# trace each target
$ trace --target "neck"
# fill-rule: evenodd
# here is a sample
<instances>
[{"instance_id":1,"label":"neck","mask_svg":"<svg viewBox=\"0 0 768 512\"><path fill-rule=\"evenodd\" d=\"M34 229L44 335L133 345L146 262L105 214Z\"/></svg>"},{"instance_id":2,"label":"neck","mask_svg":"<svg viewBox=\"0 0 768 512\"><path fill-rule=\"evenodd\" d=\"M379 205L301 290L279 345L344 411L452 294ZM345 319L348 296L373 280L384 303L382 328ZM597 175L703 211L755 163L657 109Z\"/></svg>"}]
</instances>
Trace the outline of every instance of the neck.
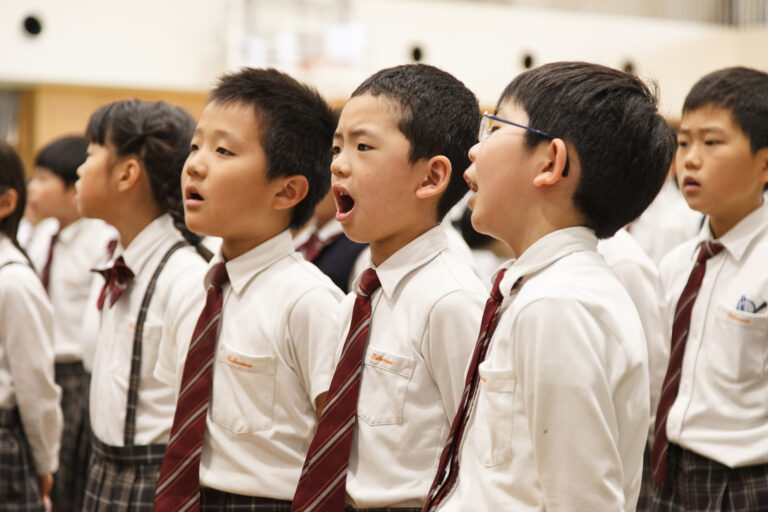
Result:
<instances>
[{"instance_id":1,"label":"neck","mask_svg":"<svg viewBox=\"0 0 768 512\"><path fill-rule=\"evenodd\" d=\"M69 215L65 215L57 217L59 224L59 228L60 230L72 224L81 218L76 211Z\"/></svg>"},{"instance_id":2,"label":"neck","mask_svg":"<svg viewBox=\"0 0 768 512\"><path fill-rule=\"evenodd\" d=\"M718 239L726 234L742 220L762 205L764 197L760 196L759 200L752 204L744 204L742 209L729 215L710 215L709 220L710 229L715 239Z\"/></svg>"},{"instance_id":3,"label":"neck","mask_svg":"<svg viewBox=\"0 0 768 512\"><path fill-rule=\"evenodd\" d=\"M283 228L271 230L262 234L237 237L222 238L221 253L225 260L229 261L242 255L278 235L287 228Z\"/></svg>"},{"instance_id":4,"label":"neck","mask_svg":"<svg viewBox=\"0 0 768 512\"><path fill-rule=\"evenodd\" d=\"M412 241L440 224L435 221L423 224L399 232L386 238L370 242L371 259L377 267L384 263L388 258L407 245Z\"/></svg>"},{"instance_id":5,"label":"neck","mask_svg":"<svg viewBox=\"0 0 768 512\"><path fill-rule=\"evenodd\" d=\"M164 213L159 208L150 210L140 210L128 215L123 216L119 219L111 223L116 228L120 235L120 240L123 247L128 247L138 234L148 225Z\"/></svg>"}]
</instances>

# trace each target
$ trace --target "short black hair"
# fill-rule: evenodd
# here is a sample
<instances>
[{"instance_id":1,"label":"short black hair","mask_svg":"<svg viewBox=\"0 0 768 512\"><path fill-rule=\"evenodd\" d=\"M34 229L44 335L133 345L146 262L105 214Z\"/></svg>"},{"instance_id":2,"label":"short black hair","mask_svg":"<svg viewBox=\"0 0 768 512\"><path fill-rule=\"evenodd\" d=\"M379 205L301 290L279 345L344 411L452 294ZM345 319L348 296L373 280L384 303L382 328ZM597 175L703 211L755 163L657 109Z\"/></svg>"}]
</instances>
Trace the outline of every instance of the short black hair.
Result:
<instances>
[{"instance_id":1,"label":"short black hair","mask_svg":"<svg viewBox=\"0 0 768 512\"><path fill-rule=\"evenodd\" d=\"M768 145L768 73L745 67L730 67L707 74L696 83L686 97L683 107L683 114L707 105L717 106L730 111L734 121L749 139L751 150L753 154Z\"/></svg>"},{"instance_id":2,"label":"short black hair","mask_svg":"<svg viewBox=\"0 0 768 512\"><path fill-rule=\"evenodd\" d=\"M506 102L518 104L528 113L530 126L574 144L581 167L581 175L573 197L574 204L584 217L587 226L593 229L599 238L607 238L640 215L656 196L664 182L673 156L675 145L674 135L659 112L657 94L634 75L596 64L581 62L556 62L538 67L518 75L503 91L497 107ZM532 147L546 140L529 131L526 136L527 146Z\"/></svg>"},{"instance_id":3,"label":"short black hair","mask_svg":"<svg viewBox=\"0 0 768 512\"><path fill-rule=\"evenodd\" d=\"M87 155L88 139L80 136L69 136L59 138L51 142L41 149L37 155L34 163L35 167L41 167L47 169L61 178L67 187L74 185L78 178L76 172L78 168L85 160Z\"/></svg>"},{"instance_id":4,"label":"short black hair","mask_svg":"<svg viewBox=\"0 0 768 512\"><path fill-rule=\"evenodd\" d=\"M211 102L222 104L237 103L254 108L260 132L260 142L266 155L268 180L281 176L303 175L309 183L307 196L293 208L289 227L297 229L306 223L312 216L316 205L328 192L330 184L331 143L337 120L336 116L324 99L315 89L298 81L292 77L274 69L243 68L239 71L222 76L208 98Z\"/></svg>"},{"instance_id":5,"label":"short black hair","mask_svg":"<svg viewBox=\"0 0 768 512\"><path fill-rule=\"evenodd\" d=\"M399 105L400 111L399 129L410 143L410 162L443 154L449 159L452 168L449 184L438 202L437 215L439 220L469 191L462 174L470 165L468 151L476 143L481 116L476 96L460 81L452 75L433 66L422 64L410 64L384 69L370 76L352 93L352 98L366 93L376 96L382 95Z\"/></svg>"}]
</instances>

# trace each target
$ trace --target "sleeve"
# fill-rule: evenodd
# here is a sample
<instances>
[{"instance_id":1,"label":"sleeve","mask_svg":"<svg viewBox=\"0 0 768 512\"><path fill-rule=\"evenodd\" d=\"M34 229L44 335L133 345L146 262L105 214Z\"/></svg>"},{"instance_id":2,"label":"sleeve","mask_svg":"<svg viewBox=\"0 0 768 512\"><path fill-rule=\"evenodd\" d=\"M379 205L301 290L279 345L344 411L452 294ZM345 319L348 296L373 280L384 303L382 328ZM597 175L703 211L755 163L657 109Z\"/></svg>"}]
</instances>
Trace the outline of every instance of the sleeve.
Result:
<instances>
[{"instance_id":1,"label":"sleeve","mask_svg":"<svg viewBox=\"0 0 768 512\"><path fill-rule=\"evenodd\" d=\"M450 422L456 414L465 384L466 368L472 356L478 335L483 312L484 301L481 295L464 290L456 290L437 301L430 312L423 341L422 350L427 367L440 392L445 410Z\"/></svg>"},{"instance_id":2,"label":"sleeve","mask_svg":"<svg viewBox=\"0 0 768 512\"><path fill-rule=\"evenodd\" d=\"M649 378L650 384L650 415L649 436L654 433L655 415L665 374L668 356L663 355L668 351L668 341L671 335L671 327L664 322L663 305L663 297L659 275L651 269L629 262L623 262L611 267L613 271L630 296L640 316L644 330L648 355Z\"/></svg>"},{"instance_id":3,"label":"sleeve","mask_svg":"<svg viewBox=\"0 0 768 512\"><path fill-rule=\"evenodd\" d=\"M173 386L177 393L176 387L181 378L176 372L183 370L184 362L179 359L185 357L197 320L205 305L206 295L202 285L204 265L194 271L174 278L164 314L162 335L158 352L158 357L154 370L154 377L165 384Z\"/></svg>"},{"instance_id":4,"label":"sleeve","mask_svg":"<svg viewBox=\"0 0 768 512\"><path fill-rule=\"evenodd\" d=\"M2 324L4 341L6 346L10 371L22 424L31 449L36 469L38 474L54 473L57 469L62 430L62 412L60 406L60 390L54 380L53 319L52 308L38 279L30 268L23 265L11 265L6 270L7 274L0 281L0 318L13 319Z\"/></svg>"},{"instance_id":5,"label":"sleeve","mask_svg":"<svg viewBox=\"0 0 768 512\"><path fill-rule=\"evenodd\" d=\"M338 342L338 332L337 325L340 301L343 296L340 290L327 286L318 286L310 290L300 297L291 309L288 318L288 337L296 372L313 404L316 398L328 390L335 368L335 358Z\"/></svg>"},{"instance_id":6,"label":"sleeve","mask_svg":"<svg viewBox=\"0 0 768 512\"><path fill-rule=\"evenodd\" d=\"M516 342L513 354L515 369L521 384L536 465L547 507L551 511L594 510L624 510L623 468L619 450L619 430L609 372L618 373L620 368L609 368L604 348L611 341L607 332L582 305L571 299L548 299L533 302L521 310L513 328Z\"/></svg>"}]
</instances>

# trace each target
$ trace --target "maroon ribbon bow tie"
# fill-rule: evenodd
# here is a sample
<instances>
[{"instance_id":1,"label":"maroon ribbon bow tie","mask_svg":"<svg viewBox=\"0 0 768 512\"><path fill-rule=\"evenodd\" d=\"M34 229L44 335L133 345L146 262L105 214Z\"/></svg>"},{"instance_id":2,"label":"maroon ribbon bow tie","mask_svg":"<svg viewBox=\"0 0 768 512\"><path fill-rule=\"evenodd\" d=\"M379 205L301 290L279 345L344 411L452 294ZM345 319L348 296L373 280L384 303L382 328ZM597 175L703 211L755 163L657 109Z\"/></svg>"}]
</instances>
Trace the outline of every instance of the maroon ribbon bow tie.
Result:
<instances>
[{"instance_id":1,"label":"maroon ribbon bow tie","mask_svg":"<svg viewBox=\"0 0 768 512\"><path fill-rule=\"evenodd\" d=\"M109 306L112 307L121 295L127 288L134 276L134 274L126 264L122 256L120 256L115 261L114 265L110 268L98 271L105 279L105 283L98 298L97 307L101 310L108 295L110 296Z\"/></svg>"}]
</instances>

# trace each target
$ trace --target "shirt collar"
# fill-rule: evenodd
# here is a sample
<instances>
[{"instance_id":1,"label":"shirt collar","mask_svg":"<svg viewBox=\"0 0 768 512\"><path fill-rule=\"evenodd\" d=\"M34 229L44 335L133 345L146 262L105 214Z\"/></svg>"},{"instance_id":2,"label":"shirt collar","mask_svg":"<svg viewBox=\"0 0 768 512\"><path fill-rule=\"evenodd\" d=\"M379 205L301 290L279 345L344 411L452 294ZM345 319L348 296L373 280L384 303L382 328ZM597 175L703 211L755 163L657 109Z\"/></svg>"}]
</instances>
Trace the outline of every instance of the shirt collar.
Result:
<instances>
[{"instance_id":1,"label":"shirt collar","mask_svg":"<svg viewBox=\"0 0 768 512\"><path fill-rule=\"evenodd\" d=\"M294 249L290 230L285 230L272 238L258 245L244 254L225 262L230 284L234 292L239 296L242 291L253 278L278 260L293 253ZM215 264L225 261L220 249L210 263L204 278L205 290L209 286L212 269Z\"/></svg>"},{"instance_id":2,"label":"shirt collar","mask_svg":"<svg viewBox=\"0 0 768 512\"><path fill-rule=\"evenodd\" d=\"M378 267L374 266L383 291L388 297L392 296L401 280L409 274L433 259L441 252L448 249L448 239L442 228L438 225L413 240L392 255ZM354 291L358 286L360 276L354 282Z\"/></svg>"},{"instance_id":3,"label":"shirt collar","mask_svg":"<svg viewBox=\"0 0 768 512\"><path fill-rule=\"evenodd\" d=\"M57 241L62 244L68 245L75 239L76 239L92 220L84 218L80 218L67 226L59 230L57 237Z\"/></svg>"},{"instance_id":4,"label":"shirt collar","mask_svg":"<svg viewBox=\"0 0 768 512\"><path fill-rule=\"evenodd\" d=\"M725 248L728 253L738 261L740 261L752 242L762 233L768 228L768 206L764 200L762 205L746 216L718 240ZM698 241L692 250L692 258L695 258L698 251L699 242L713 239L713 235L711 231L708 216L697 236Z\"/></svg>"},{"instance_id":5,"label":"shirt collar","mask_svg":"<svg viewBox=\"0 0 768 512\"><path fill-rule=\"evenodd\" d=\"M597 238L593 230L582 226L577 226L554 231L546 235L535 242L517 259L512 262L500 284L500 291L505 298L509 296L513 286L519 278L533 274L572 253L582 251L597 251Z\"/></svg>"},{"instance_id":6,"label":"shirt collar","mask_svg":"<svg viewBox=\"0 0 768 512\"><path fill-rule=\"evenodd\" d=\"M120 242L108 266L112 265L115 259L122 256L127 266L133 271L134 275L139 275L143 268L155 253L165 244L174 243L183 238L174 225L172 217L168 214L163 214L145 226L126 248Z\"/></svg>"}]
</instances>

